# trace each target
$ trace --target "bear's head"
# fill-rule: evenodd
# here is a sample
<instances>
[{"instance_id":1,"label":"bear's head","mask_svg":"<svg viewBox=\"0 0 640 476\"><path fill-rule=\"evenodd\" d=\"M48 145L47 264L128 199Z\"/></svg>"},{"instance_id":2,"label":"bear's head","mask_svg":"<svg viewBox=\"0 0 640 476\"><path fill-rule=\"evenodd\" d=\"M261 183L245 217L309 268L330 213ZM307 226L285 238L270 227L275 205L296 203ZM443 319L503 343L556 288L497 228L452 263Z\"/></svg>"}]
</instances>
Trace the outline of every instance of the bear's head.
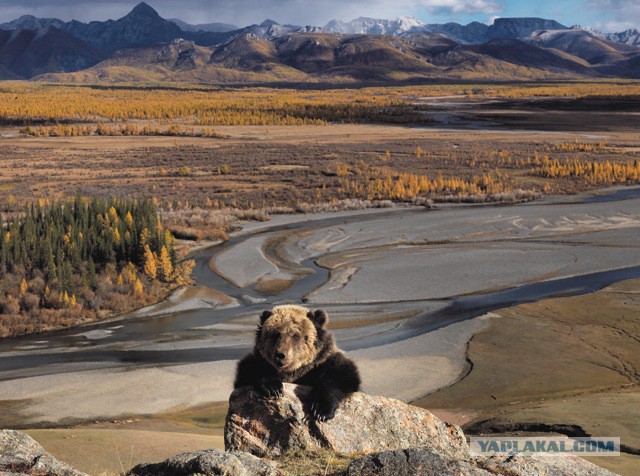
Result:
<instances>
[{"instance_id":1,"label":"bear's head","mask_svg":"<svg viewBox=\"0 0 640 476\"><path fill-rule=\"evenodd\" d=\"M328 315L322 310L311 311L301 306L288 305L276 306L270 311L264 311L260 317L260 324L258 328L256 346L261 355L280 372L285 373L292 372L314 361L320 349L320 345L326 333L326 326L328 322Z\"/></svg>"}]
</instances>

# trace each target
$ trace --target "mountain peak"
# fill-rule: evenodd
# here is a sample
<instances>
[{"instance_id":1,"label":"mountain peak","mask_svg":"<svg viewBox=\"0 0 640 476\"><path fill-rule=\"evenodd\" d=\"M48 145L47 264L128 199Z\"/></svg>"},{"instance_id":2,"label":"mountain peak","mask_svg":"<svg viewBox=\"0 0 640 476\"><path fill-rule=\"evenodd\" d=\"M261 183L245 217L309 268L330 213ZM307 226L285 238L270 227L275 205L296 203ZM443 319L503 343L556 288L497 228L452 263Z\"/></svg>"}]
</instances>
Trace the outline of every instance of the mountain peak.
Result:
<instances>
[{"instance_id":1,"label":"mountain peak","mask_svg":"<svg viewBox=\"0 0 640 476\"><path fill-rule=\"evenodd\" d=\"M518 38L527 36L536 31L549 30L568 30L568 28L554 20L549 20L535 17L509 18L500 17L495 19L493 25L489 28L488 39L494 40L497 39L507 39Z\"/></svg>"},{"instance_id":2,"label":"mountain peak","mask_svg":"<svg viewBox=\"0 0 640 476\"><path fill-rule=\"evenodd\" d=\"M160 17L156 10L146 3L145 2L141 2L133 8L133 10L128 14L130 15L146 17L150 17L151 16L156 17Z\"/></svg>"},{"instance_id":3,"label":"mountain peak","mask_svg":"<svg viewBox=\"0 0 640 476\"><path fill-rule=\"evenodd\" d=\"M279 23L275 21L270 19L266 19L259 25L262 27L268 27L272 26L279 25Z\"/></svg>"}]
</instances>

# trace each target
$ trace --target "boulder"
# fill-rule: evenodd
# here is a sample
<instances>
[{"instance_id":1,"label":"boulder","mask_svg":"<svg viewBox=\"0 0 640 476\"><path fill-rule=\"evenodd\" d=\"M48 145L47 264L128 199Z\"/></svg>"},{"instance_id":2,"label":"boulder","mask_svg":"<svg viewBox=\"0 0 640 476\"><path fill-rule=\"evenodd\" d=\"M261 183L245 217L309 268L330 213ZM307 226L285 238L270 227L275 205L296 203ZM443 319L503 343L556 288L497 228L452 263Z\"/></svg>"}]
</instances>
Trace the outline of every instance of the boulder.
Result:
<instances>
[{"instance_id":1,"label":"boulder","mask_svg":"<svg viewBox=\"0 0 640 476\"><path fill-rule=\"evenodd\" d=\"M61 462L48 453L43 447L30 437L22 433L11 430L0 430L0 474L15 475L82 476L86 475Z\"/></svg>"},{"instance_id":2,"label":"boulder","mask_svg":"<svg viewBox=\"0 0 640 476\"><path fill-rule=\"evenodd\" d=\"M414 448L403 450L389 451L368 455L352 462L347 468L347 476L402 476L425 475L490 475L494 473L479 468L468 459L452 459L430 448Z\"/></svg>"},{"instance_id":3,"label":"boulder","mask_svg":"<svg viewBox=\"0 0 640 476\"><path fill-rule=\"evenodd\" d=\"M441 421L428 411L396 400L359 393L353 394L342 403L333 419L323 423L308 420L306 411L310 388L291 384L284 384L284 396L276 399L262 399L251 387L239 388L231 394L225 428L225 448L230 451L245 451L261 457L275 457L291 451L330 450L349 455L427 446L451 455L464 454L469 450L464 437L459 427Z\"/></svg>"},{"instance_id":4,"label":"boulder","mask_svg":"<svg viewBox=\"0 0 640 476\"><path fill-rule=\"evenodd\" d=\"M232 452L224 452L220 450L207 450L182 454L160 463L143 463L128 471L127 476L187 476L195 474L206 476L228 475L233 476L281 476L282 472L278 472L276 463L262 459L246 453Z\"/></svg>"},{"instance_id":5,"label":"boulder","mask_svg":"<svg viewBox=\"0 0 640 476\"><path fill-rule=\"evenodd\" d=\"M347 476L402 476L454 474L460 476L488 476L492 475L527 476L531 475L542 476L615 476L615 474L577 457L571 456L543 457L544 456L526 457L517 455L484 457L477 457L470 455L452 457L428 447L377 453L365 456L353 461L347 469Z\"/></svg>"},{"instance_id":6,"label":"boulder","mask_svg":"<svg viewBox=\"0 0 640 476\"><path fill-rule=\"evenodd\" d=\"M577 457L525 457L517 455L482 457L471 453L463 433L459 427L441 421L428 411L396 400L356 393L342 402L334 418L327 422L317 422L307 419L310 388L284 383L284 395L278 398L263 399L251 387L239 388L231 394L225 428L225 446L228 451L244 451L258 456L276 458L287 453L302 454L319 450L357 457L348 467L347 474L351 476L386 476L455 474L460 476L489 475L610 476L615 474Z\"/></svg>"}]
</instances>

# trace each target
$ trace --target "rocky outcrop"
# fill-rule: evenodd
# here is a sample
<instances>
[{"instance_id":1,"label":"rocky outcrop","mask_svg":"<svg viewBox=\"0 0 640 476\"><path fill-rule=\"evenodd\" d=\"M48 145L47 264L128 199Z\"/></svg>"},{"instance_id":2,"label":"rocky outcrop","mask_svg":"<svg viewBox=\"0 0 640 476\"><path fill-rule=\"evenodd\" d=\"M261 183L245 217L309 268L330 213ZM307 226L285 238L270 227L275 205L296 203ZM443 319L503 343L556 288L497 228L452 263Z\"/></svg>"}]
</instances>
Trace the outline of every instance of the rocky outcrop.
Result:
<instances>
[{"instance_id":1,"label":"rocky outcrop","mask_svg":"<svg viewBox=\"0 0 640 476\"><path fill-rule=\"evenodd\" d=\"M208 450L182 454L160 463L146 463L136 466L127 473L128 476L184 476L196 474L203 475L258 476L279 476L283 474L277 470L277 466L274 462L261 459L247 453L231 452L225 452L218 450Z\"/></svg>"},{"instance_id":2,"label":"rocky outcrop","mask_svg":"<svg viewBox=\"0 0 640 476\"><path fill-rule=\"evenodd\" d=\"M462 431L457 427L441 421L427 411L395 400L358 393L354 394L342 403L333 419L326 423L308 421L306 410L309 388L285 383L283 396L277 399L264 400L249 387L238 389L231 395L225 429L225 448L230 451L246 451L261 457L275 457L291 451L303 451L319 449L330 450L346 454L356 454L395 450L428 445L436 450L452 455L465 453L467 446Z\"/></svg>"},{"instance_id":3,"label":"rocky outcrop","mask_svg":"<svg viewBox=\"0 0 640 476\"><path fill-rule=\"evenodd\" d=\"M161 463L143 463L130 470L126 476L213 476L217 475L240 476L285 476L290 469L294 474L312 458L328 454L332 459L339 455L347 455L338 471L347 476L389 476L438 475L477 476L491 475L526 476L610 476L614 474L577 457L522 457L518 455L483 457L472 454L459 427L442 422L427 411L395 400L356 393L342 403L333 419L324 423L311 422L305 417L310 388L285 383L283 396L277 399L263 400L250 388L237 389L231 396L225 431L225 444L228 451L209 450L180 454ZM16 431L0 430L0 475L87 476L54 458L30 437ZM261 459L265 456L274 457L278 462ZM323 463L324 471L330 467Z\"/></svg>"},{"instance_id":4,"label":"rocky outcrop","mask_svg":"<svg viewBox=\"0 0 640 476\"><path fill-rule=\"evenodd\" d=\"M407 476L419 474L450 474L463 475L470 474L477 475L491 474L478 468L471 462L466 460L449 458L430 448L415 448L413 449L390 451L365 456L352 462L347 469L347 476Z\"/></svg>"},{"instance_id":5,"label":"rocky outcrop","mask_svg":"<svg viewBox=\"0 0 640 476\"><path fill-rule=\"evenodd\" d=\"M80 476L86 476L85 474L75 470L66 464L59 461L48 453L45 449L30 437L20 432L9 430L0 430L0 474L15 475Z\"/></svg>"},{"instance_id":6,"label":"rocky outcrop","mask_svg":"<svg viewBox=\"0 0 640 476\"><path fill-rule=\"evenodd\" d=\"M453 458L449 455L438 452L428 447L378 453L365 456L354 461L350 464L346 472L346 476L404 476L453 474L461 476L471 475L476 476L504 475L515 476L519 475L556 476L615 476L615 474L577 457L556 457L552 458L536 457L523 457L516 455L487 457L474 457L470 455L460 458Z\"/></svg>"},{"instance_id":7,"label":"rocky outcrop","mask_svg":"<svg viewBox=\"0 0 640 476\"><path fill-rule=\"evenodd\" d=\"M336 452L345 455L369 454L352 462L347 471L348 475L383 476L455 474L460 476L473 475L497 475L612 476L610 472L577 457L535 458L514 455L506 456L480 457L471 453L461 428L441 421L428 411L396 400L359 393L353 394L342 403L333 419L325 423L310 421L306 418L308 402L309 388L285 383L283 396L276 399L263 399L249 387L238 389L231 395L225 429L225 446L228 451L248 452L261 457L277 457L289 453L302 454L319 450Z\"/></svg>"}]
</instances>

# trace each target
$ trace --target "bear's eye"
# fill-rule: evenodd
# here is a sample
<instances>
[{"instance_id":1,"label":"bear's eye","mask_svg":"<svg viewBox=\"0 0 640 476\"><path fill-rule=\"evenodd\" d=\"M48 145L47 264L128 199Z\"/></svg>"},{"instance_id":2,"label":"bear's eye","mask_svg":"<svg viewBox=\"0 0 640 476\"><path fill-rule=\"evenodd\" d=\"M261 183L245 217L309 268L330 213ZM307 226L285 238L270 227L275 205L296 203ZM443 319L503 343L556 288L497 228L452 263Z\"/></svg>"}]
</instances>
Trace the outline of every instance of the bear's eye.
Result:
<instances>
[{"instance_id":1,"label":"bear's eye","mask_svg":"<svg viewBox=\"0 0 640 476\"><path fill-rule=\"evenodd\" d=\"M279 333L281 332L276 331L274 332L273 332L271 336L273 340L275 340L279 339L281 334Z\"/></svg>"},{"instance_id":2,"label":"bear's eye","mask_svg":"<svg viewBox=\"0 0 640 476\"><path fill-rule=\"evenodd\" d=\"M300 335L298 334L294 334L293 336L293 340L296 342L298 342L300 339Z\"/></svg>"}]
</instances>

